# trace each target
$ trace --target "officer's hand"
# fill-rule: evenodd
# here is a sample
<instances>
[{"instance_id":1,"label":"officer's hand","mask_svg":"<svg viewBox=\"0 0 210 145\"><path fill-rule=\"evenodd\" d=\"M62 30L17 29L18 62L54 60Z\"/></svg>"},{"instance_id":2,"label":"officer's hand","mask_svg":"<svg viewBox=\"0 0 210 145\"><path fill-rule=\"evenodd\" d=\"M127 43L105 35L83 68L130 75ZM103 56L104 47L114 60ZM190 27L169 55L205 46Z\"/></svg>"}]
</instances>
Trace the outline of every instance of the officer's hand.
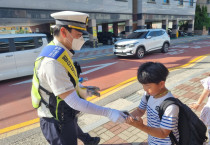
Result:
<instances>
[{"instance_id":1,"label":"officer's hand","mask_svg":"<svg viewBox=\"0 0 210 145\"><path fill-rule=\"evenodd\" d=\"M108 117L112 122L119 123L124 123L127 116L128 115L126 115L121 111L113 109L111 109L109 114Z\"/></svg>"},{"instance_id":2,"label":"officer's hand","mask_svg":"<svg viewBox=\"0 0 210 145\"><path fill-rule=\"evenodd\" d=\"M80 96L81 97L85 99L92 96L92 95L96 95L96 96L100 97L100 93L97 91L101 90L97 87L93 86L83 86L80 82L77 86L77 90Z\"/></svg>"},{"instance_id":3,"label":"officer's hand","mask_svg":"<svg viewBox=\"0 0 210 145\"><path fill-rule=\"evenodd\" d=\"M89 97L90 96L94 95L98 97L100 97L100 93L97 91L101 91L99 90L101 89L95 86L83 86L87 89L87 93Z\"/></svg>"}]
</instances>

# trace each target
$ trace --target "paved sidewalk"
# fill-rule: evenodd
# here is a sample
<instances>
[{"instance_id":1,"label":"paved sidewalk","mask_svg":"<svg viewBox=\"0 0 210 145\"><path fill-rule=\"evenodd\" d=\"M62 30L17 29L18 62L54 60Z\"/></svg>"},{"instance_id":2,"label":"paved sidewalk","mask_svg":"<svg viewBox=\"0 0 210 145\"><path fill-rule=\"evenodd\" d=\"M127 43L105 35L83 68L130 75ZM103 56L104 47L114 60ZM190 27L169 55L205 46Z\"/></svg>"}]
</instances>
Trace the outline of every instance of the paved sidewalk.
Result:
<instances>
[{"instance_id":1,"label":"paved sidewalk","mask_svg":"<svg viewBox=\"0 0 210 145\"><path fill-rule=\"evenodd\" d=\"M147 134L138 129L134 128L134 127L127 124L116 124L112 122L109 121L109 122L102 125L94 129L89 132L92 136L97 136L101 137L101 139L100 144L107 145L113 144L115 145L119 144L124 145L146 145L147 143ZM191 102L196 101L201 93L203 88L201 85L200 80L208 76L210 73L203 73L203 74L192 79L178 86L171 90L172 94L183 102L187 104ZM202 103L198 110L194 111L199 117L201 109L204 105L204 103ZM79 140L79 145L83 145L84 144L80 141ZM144 115L144 120L146 123L146 119Z\"/></svg>"},{"instance_id":2,"label":"paved sidewalk","mask_svg":"<svg viewBox=\"0 0 210 145\"><path fill-rule=\"evenodd\" d=\"M184 72L178 72L182 70L180 69L181 70L175 70L178 71L176 75L172 75L174 76L168 78L166 86L170 89L173 95L181 100L183 103L188 104L197 100L201 93L203 89L202 84L201 86L200 80L210 75L210 68L206 69L207 65L208 67L210 63L210 55L203 60L194 66L189 68L183 68L182 71L183 70L186 69ZM89 128L89 133L93 136L97 136L101 137L101 139L100 144L105 145L109 145L113 144L115 145L119 144L124 145L147 145L147 134L138 129L135 128L127 124L118 124L108 121L105 123L101 123L101 125L97 127L90 129ZM135 108L138 106L143 90L138 91L134 96L136 97L131 96L125 99L129 100L133 100L130 98L133 98L135 103L131 105L134 109ZM202 105L196 111L194 110L197 115L200 116L200 112L205 103L202 103ZM78 139L79 145L83 145L83 143L79 140ZM144 121L146 124L146 119L143 115ZM207 98L206 100L203 102L207 102ZM99 122L95 122L96 125ZM83 129L85 129L84 126ZM174 72L169 72L172 73Z\"/></svg>"}]
</instances>

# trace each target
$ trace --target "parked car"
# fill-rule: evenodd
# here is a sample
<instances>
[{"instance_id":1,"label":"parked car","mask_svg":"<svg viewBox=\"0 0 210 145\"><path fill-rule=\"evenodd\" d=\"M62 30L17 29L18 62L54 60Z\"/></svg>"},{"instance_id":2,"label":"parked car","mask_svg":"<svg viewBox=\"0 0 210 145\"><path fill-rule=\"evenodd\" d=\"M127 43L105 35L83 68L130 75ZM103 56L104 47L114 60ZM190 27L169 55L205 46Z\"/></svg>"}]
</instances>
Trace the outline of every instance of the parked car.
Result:
<instances>
[{"instance_id":1,"label":"parked car","mask_svg":"<svg viewBox=\"0 0 210 145\"><path fill-rule=\"evenodd\" d=\"M113 44L119 40L121 40L123 39L118 36L115 37L112 37L112 44Z\"/></svg>"},{"instance_id":2,"label":"parked car","mask_svg":"<svg viewBox=\"0 0 210 145\"><path fill-rule=\"evenodd\" d=\"M97 33L98 41L99 43L108 44L109 45L113 44L113 42L118 40L118 38L114 33L110 32L99 32Z\"/></svg>"},{"instance_id":3,"label":"parked car","mask_svg":"<svg viewBox=\"0 0 210 145\"><path fill-rule=\"evenodd\" d=\"M171 39L172 36L172 29L170 28L168 28L168 34Z\"/></svg>"},{"instance_id":4,"label":"parked car","mask_svg":"<svg viewBox=\"0 0 210 145\"><path fill-rule=\"evenodd\" d=\"M47 43L46 35L44 34L5 34L0 36L0 81L3 80L19 77L23 76L32 75L33 72L34 62L44 46L46 46L48 42Z\"/></svg>"},{"instance_id":5,"label":"parked car","mask_svg":"<svg viewBox=\"0 0 210 145\"><path fill-rule=\"evenodd\" d=\"M91 46L91 42L89 36L89 34L85 34L84 36L83 34L83 38L85 42L83 46L82 47L82 48L86 48Z\"/></svg>"},{"instance_id":6,"label":"parked car","mask_svg":"<svg viewBox=\"0 0 210 145\"><path fill-rule=\"evenodd\" d=\"M144 29L142 30L137 30L127 36L127 39L120 40L115 43L114 46L113 51L115 55L120 56L135 56L138 58L143 58L145 54L145 53L150 52L156 50L161 50L162 53L167 53L170 45L170 39L168 35L164 29Z\"/></svg>"},{"instance_id":7,"label":"parked car","mask_svg":"<svg viewBox=\"0 0 210 145\"><path fill-rule=\"evenodd\" d=\"M119 34L119 37L123 39L126 38L126 34L125 31L121 31Z\"/></svg>"}]
</instances>

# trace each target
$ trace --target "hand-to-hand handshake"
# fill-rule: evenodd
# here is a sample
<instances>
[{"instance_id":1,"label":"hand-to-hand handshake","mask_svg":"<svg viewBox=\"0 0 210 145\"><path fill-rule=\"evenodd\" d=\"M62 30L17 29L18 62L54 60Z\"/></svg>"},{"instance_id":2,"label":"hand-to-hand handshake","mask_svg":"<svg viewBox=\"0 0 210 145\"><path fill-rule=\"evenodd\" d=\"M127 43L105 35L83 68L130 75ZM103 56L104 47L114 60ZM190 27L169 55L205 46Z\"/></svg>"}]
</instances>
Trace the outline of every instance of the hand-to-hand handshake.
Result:
<instances>
[{"instance_id":1,"label":"hand-to-hand handshake","mask_svg":"<svg viewBox=\"0 0 210 145\"><path fill-rule=\"evenodd\" d=\"M118 123L125 123L125 122L129 124L134 121L136 122L139 121L138 119L134 117L126 111L120 111L115 109L107 108L102 108L98 106L95 106L94 109L96 113L93 113L93 111L89 111L94 114L99 114L107 117L113 122ZM88 97L92 96L93 95L100 97L100 92L99 94L100 89L98 87L92 86L83 86L80 82L77 86L77 90L80 96L81 97L85 99ZM101 112L101 114L96 112L98 111L96 110L100 111L98 110L105 110ZM90 105L88 106L92 106L94 105Z\"/></svg>"}]
</instances>

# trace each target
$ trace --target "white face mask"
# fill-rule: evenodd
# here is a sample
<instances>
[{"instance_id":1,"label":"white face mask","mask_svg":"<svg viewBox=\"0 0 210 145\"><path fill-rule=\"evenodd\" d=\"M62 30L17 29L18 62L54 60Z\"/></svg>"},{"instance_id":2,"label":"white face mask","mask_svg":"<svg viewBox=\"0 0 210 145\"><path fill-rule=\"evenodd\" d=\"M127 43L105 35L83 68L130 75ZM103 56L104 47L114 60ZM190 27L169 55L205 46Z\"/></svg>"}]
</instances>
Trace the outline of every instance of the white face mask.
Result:
<instances>
[{"instance_id":1,"label":"white face mask","mask_svg":"<svg viewBox=\"0 0 210 145\"><path fill-rule=\"evenodd\" d=\"M83 38L83 36L81 36L81 37L77 39L73 38L73 37L70 33L70 37L71 36L73 40L72 43L66 38L68 42L72 44L72 49L75 50L80 50L83 45L85 42Z\"/></svg>"}]
</instances>

